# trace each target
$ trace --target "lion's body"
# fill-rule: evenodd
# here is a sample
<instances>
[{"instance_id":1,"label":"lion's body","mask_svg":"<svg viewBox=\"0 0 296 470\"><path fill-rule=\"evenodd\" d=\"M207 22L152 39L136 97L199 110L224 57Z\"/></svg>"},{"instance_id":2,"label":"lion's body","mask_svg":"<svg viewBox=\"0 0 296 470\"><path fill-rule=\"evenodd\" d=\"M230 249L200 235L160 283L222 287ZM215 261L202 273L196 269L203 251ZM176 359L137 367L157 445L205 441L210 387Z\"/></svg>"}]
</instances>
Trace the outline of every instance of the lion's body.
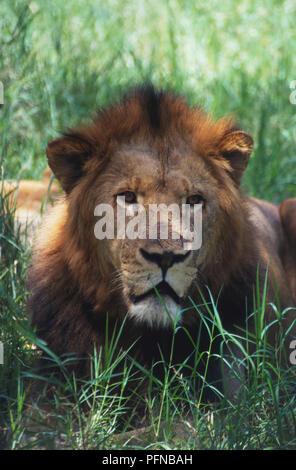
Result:
<instances>
[{"instance_id":1,"label":"lion's body","mask_svg":"<svg viewBox=\"0 0 296 470\"><path fill-rule=\"evenodd\" d=\"M232 333L246 327L246 316L254 311L254 289L259 278L259 289L262 294L268 267L267 301L279 300L281 309L296 306L295 269L296 227L289 215L296 207L296 200L285 202L280 206L244 196L240 189L240 181L252 149L251 137L235 128L229 119L213 123L198 108L189 109L183 99L148 88L135 91L119 105L99 113L92 124L72 131L49 144L47 153L50 166L66 192L65 198L55 206L41 228L30 273L30 287L32 294L29 302L37 332L56 354L73 353L80 357L92 354L94 346L102 349L106 342L106 317L110 335L124 323L117 347L126 350L135 343L130 353L141 363L149 366L159 355L160 348L165 358L169 360L173 330L170 321L178 318L181 309L180 322L195 340L200 337L197 351L183 328L179 329L175 339L173 360L177 363L184 362L188 356L208 349L209 339L205 329L199 337L201 319L196 306L209 299L209 290L218 307L223 326ZM140 240L97 240L94 235L94 207L101 203L114 204L114 196L128 191L134 193L143 205L181 203L192 194L203 194L203 242L201 248L185 256L181 240ZM171 313L170 319L157 295L150 293L151 285L159 286L165 282L163 299ZM295 317L292 310L286 313L286 328ZM169 253L173 261L163 270L164 257ZM267 309L267 320L274 320L273 309ZM219 375L217 366L211 372L213 378ZM279 291L275 297L274 280Z\"/></svg>"},{"instance_id":2,"label":"lion's body","mask_svg":"<svg viewBox=\"0 0 296 470\"><path fill-rule=\"evenodd\" d=\"M43 202L48 198L50 201L54 200L61 195L61 190L54 180L50 185L51 170L47 168L43 173L43 177L41 181L31 180L11 180L13 181L4 180L0 188L1 194L9 198L9 202L12 207L15 207L15 215L18 223L32 236L41 219L41 211Z\"/></svg>"}]
</instances>

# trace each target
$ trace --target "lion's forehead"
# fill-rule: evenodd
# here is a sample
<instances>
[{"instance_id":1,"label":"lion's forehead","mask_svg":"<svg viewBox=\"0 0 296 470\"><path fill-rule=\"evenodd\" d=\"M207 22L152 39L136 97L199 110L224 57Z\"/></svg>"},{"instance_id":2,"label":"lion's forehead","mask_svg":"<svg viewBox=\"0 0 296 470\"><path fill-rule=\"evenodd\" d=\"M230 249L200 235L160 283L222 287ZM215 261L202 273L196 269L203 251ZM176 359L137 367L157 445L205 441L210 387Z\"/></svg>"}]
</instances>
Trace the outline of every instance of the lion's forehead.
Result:
<instances>
[{"instance_id":1,"label":"lion's forehead","mask_svg":"<svg viewBox=\"0 0 296 470\"><path fill-rule=\"evenodd\" d=\"M162 155L162 149L158 146L139 144L137 145L126 145L119 149L112 155L104 173L100 174L100 178L111 183L115 193L120 193L120 191L133 190L142 193L158 194L158 195L171 193L175 195L181 194L185 195L213 185L213 176L204 159L193 151L188 145L177 145L169 149L169 153L166 156Z\"/></svg>"}]
</instances>

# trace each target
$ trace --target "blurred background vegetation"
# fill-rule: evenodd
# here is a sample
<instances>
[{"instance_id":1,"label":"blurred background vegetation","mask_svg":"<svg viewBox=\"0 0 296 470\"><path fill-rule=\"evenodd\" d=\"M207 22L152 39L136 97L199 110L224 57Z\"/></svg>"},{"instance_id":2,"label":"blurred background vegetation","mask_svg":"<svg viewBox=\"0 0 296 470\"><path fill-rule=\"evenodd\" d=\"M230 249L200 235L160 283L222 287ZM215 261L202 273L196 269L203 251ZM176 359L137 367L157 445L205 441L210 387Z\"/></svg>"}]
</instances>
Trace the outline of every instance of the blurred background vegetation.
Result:
<instances>
[{"instance_id":1,"label":"blurred background vegetation","mask_svg":"<svg viewBox=\"0 0 296 470\"><path fill-rule=\"evenodd\" d=\"M46 164L45 151L47 142L66 127L88 119L97 108L117 99L128 86L148 79L157 85L171 88L185 95L190 104L200 104L217 117L233 112L244 129L253 134L255 141L255 149L245 181L248 193L277 201L296 194L295 147L296 106L290 103L290 82L296 78L295 65L296 57L295 0L242 0L234 2L230 0L186 0L98 0L30 1L2 0L0 23L0 79L3 83L5 103L0 110L1 153L7 177L38 178Z\"/></svg>"},{"instance_id":2,"label":"blurred background vegetation","mask_svg":"<svg viewBox=\"0 0 296 470\"><path fill-rule=\"evenodd\" d=\"M127 87L148 80L158 86L170 88L186 96L189 103L201 105L217 118L233 112L244 130L254 135L255 149L243 182L248 194L275 201L296 195L296 106L290 102L290 82L296 79L296 4L295 0L154 0L0 0L0 80L4 86L4 105L0 106L0 160L1 178L40 178L46 163L45 151L47 142L67 127L88 120L98 108L118 99ZM39 409L37 400L33 408L25 407L27 395L26 377L35 377L32 367L36 353L36 340L27 322L25 303L27 293L25 283L30 250L23 242L15 225L13 208L8 208L8 200L0 196L0 339L4 344L4 365L0 365L0 448L40 447L42 441L43 448L61 447L61 435L68 448L108 448L120 409L114 406L113 397L95 399L88 415L81 412L80 406L88 400L89 395L77 396L76 382L61 384L62 396L56 393L50 404L54 425L48 423L48 414ZM289 375L288 379L279 369L270 374L269 364L258 357L254 383L248 385L245 399L235 408L227 408L223 416L203 413L195 401L190 402L196 413L194 426L182 441L170 441L169 434L160 435L157 430L147 445L154 439L158 448L212 448L227 449L264 448L296 448L295 379ZM172 398L172 392L164 388L163 399L168 400L157 418L159 424L165 411L167 424L172 427L172 416L179 416L179 403ZM27 422L35 413L44 430L29 440ZM65 392L75 394L75 401L65 401ZM149 405L155 414L155 402ZM47 397L46 387L40 398ZM79 433L72 432L79 423Z\"/></svg>"}]
</instances>

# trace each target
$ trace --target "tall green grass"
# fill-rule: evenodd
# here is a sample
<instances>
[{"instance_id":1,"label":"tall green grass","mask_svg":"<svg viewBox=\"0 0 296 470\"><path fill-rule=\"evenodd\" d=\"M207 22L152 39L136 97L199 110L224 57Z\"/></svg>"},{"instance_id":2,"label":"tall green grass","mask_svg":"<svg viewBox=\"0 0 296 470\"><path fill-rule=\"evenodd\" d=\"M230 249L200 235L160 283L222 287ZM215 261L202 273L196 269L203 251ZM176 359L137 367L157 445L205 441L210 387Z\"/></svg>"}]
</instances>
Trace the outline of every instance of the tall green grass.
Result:
<instances>
[{"instance_id":1,"label":"tall green grass","mask_svg":"<svg viewBox=\"0 0 296 470\"><path fill-rule=\"evenodd\" d=\"M296 106L290 103L290 82L295 79L296 36L294 22L296 6L293 0L264 0L259 4L253 0L225 1L138 0L75 1L53 2L15 0L2 0L0 23L0 78L4 86L4 105L0 106L0 152L1 178L39 178L46 164L45 153L47 142L65 128L88 119L97 108L119 98L125 88L148 79L157 85L171 88L185 95L190 104L198 103L217 118L233 112L244 128L254 136L255 148L243 183L248 194L278 202L296 194L295 151ZM124 365L122 376L117 377L110 344L110 362L102 370L99 358L94 355L91 380L80 383L65 367L70 358L59 359L49 352L49 363L62 369L60 380L41 376L36 367L40 350L47 348L31 331L25 309L26 291L25 279L31 251L15 224L13 207L8 207L8 199L1 196L0 217L0 340L4 342L4 365L0 365L0 448L135 448L182 449L207 448L218 449L295 448L295 399L291 390L295 389L295 374L280 365L267 343L262 319L265 307L264 298L257 298L257 327L255 337L248 337L247 344L257 341L258 353L254 356L245 348L240 359L250 372L237 405L223 399L219 405L206 408L201 394L197 396L179 369L168 363L162 382L156 380L152 370L144 372L151 386L146 397L137 396L145 410L145 431L130 435L131 422L126 421L127 385L132 373L125 353L120 359ZM214 324L226 343L233 347L240 339L219 329L219 314L214 304L209 306L204 321L208 324L209 350L206 358L196 357L196 361L210 358ZM31 390L32 378L39 392Z\"/></svg>"}]
</instances>

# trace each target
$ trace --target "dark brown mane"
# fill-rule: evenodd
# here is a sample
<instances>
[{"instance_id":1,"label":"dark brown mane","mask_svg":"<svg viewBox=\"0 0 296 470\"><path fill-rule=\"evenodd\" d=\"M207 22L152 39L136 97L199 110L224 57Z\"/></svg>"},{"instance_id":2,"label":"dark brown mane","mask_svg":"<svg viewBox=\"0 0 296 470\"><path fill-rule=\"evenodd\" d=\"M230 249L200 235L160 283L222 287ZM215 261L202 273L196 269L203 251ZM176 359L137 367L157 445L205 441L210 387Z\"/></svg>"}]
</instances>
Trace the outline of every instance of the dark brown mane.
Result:
<instances>
[{"instance_id":1,"label":"dark brown mane","mask_svg":"<svg viewBox=\"0 0 296 470\"><path fill-rule=\"evenodd\" d=\"M192 140L201 154L208 155L215 154L215 146L222 136L238 127L231 118L224 118L217 121L212 120L200 107L189 107L184 98L171 92L155 89L152 85L148 84L143 86L139 86L126 93L120 102L99 110L90 124L68 130L64 135L76 139L81 139L98 152L102 159L106 158L113 149L115 144L144 138L145 140L167 138L179 136L183 138L185 134Z\"/></svg>"}]
</instances>

